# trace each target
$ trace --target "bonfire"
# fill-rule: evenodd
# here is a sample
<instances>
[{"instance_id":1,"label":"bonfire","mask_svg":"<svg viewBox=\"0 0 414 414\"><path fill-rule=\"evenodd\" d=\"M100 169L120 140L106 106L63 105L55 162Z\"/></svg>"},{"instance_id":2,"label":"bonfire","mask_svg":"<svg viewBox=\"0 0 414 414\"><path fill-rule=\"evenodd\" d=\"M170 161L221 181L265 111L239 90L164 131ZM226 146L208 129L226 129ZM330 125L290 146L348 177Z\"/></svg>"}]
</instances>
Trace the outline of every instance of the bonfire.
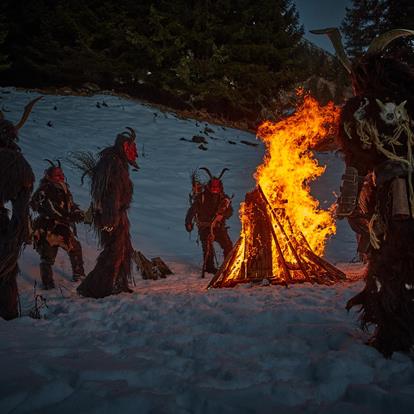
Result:
<instances>
[{"instance_id":1,"label":"bonfire","mask_svg":"<svg viewBox=\"0 0 414 414\"><path fill-rule=\"evenodd\" d=\"M255 171L256 188L247 194L240 208L240 216L242 227L240 238L209 285L209 287L230 287L242 282L259 282L266 279L272 284L285 284L303 282L311 282L331 284L346 277L342 272L322 258L328 238L334 234L336 229L331 209L327 211L320 208L319 202L310 193L310 183L325 172L325 167L319 165L312 151L319 144L335 134L334 126L338 124L339 110L332 102L322 108L310 95L304 95L302 103L292 115L276 123L266 121L259 127L257 135L266 145L266 154L263 162Z\"/></svg>"}]
</instances>

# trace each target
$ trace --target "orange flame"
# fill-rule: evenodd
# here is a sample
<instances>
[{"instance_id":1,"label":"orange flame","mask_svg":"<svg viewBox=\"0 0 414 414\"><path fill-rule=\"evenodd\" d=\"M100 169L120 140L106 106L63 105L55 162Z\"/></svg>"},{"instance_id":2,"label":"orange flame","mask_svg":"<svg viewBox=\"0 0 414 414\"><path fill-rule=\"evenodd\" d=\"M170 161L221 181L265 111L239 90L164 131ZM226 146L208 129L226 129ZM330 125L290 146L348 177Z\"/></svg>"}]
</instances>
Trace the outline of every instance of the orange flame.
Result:
<instances>
[{"instance_id":1,"label":"orange flame","mask_svg":"<svg viewBox=\"0 0 414 414\"><path fill-rule=\"evenodd\" d=\"M303 233L313 251L319 255L323 255L327 238L334 234L336 229L334 220L330 212L320 209L319 202L310 195L310 182L324 173L325 167L320 166L312 153L311 148L335 133L334 126L338 124L340 110L331 102L324 107L320 106L316 100L309 95L305 95L303 102L293 115L276 123L266 121L259 127L257 135L265 143L267 152L263 164L258 167L255 174L256 181L260 186L274 209L283 208L293 225Z\"/></svg>"},{"instance_id":2,"label":"orange flame","mask_svg":"<svg viewBox=\"0 0 414 414\"><path fill-rule=\"evenodd\" d=\"M254 175L257 183L261 188L273 212L271 219L275 233L279 241L278 245L272 242L272 259L273 275L283 280L283 270L280 266L280 261L276 259L278 251L284 255L286 262L293 263L297 261L288 245L287 239L279 232L284 232L283 228L297 239L305 248L310 249L319 256L324 254L326 240L336 232L335 222L330 211L321 209L318 202L310 193L310 182L324 173L325 167L319 165L312 151L314 147L336 133L334 128L338 123L340 110L330 103L322 108L313 97L305 95L303 101L294 114L276 123L266 121L258 129L257 136L265 143L266 153L263 164L258 167ZM254 227L254 206L242 203L239 213L242 225L241 237L234 258L233 265L228 270L226 279L231 280L236 278L241 268L246 269L241 264L247 262L247 257L254 257L257 244L254 239L262 236L257 234L253 237Z\"/></svg>"}]
</instances>

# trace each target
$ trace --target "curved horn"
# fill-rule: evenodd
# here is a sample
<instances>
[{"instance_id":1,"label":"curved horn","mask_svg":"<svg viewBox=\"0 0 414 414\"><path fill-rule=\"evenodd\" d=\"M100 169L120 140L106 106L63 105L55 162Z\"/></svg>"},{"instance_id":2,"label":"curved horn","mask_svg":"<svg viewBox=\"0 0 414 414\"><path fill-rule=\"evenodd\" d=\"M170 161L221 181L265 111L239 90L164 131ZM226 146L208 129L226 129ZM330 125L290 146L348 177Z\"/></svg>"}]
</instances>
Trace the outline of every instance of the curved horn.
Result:
<instances>
[{"instance_id":1,"label":"curved horn","mask_svg":"<svg viewBox=\"0 0 414 414\"><path fill-rule=\"evenodd\" d=\"M47 161L52 167L56 167L55 163L52 161L48 159L44 159L44 161Z\"/></svg>"},{"instance_id":2,"label":"curved horn","mask_svg":"<svg viewBox=\"0 0 414 414\"><path fill-rule=\"evenodd\" d=\"M213 177L212 175L208 168L204 167L200 167L199 169L201 170L205 170L209 176L211 180Z\"/></svg>"},{"instance_id":3,"label":"curved horn","mask_svg":"<svg viewBox=\"0 0 414 414\"><path fill-rule=\"evenodd\" d=\"M15 126L15 127L18 131L24 124L29 116L32 109L36 102L43 98L43 96L39 96L41 97L36 98L27 104L24 110L24 112L20 120Z\"/></svg>"},{"instance_id":4,"label":"curved horn","mask_svg":"<svg viewBox=\"0 0 414 414\"><path fill-rule=\"evenodd\" d=\"M226 171L229 171L229 168L224 168L220 174L218 178L219 179L221 179L223 175Z\"/></svg>"},{"instance_id":5,"label":"curved horn","mask_svg":"<svg viewBox=\"0 0 414 414\"><path fill-rule=\"evenodd\" d=\"M392 41L397 39L401 37L414 36L414 30L402 29L393 29L382 34L375 38L368 47L367 54L370 55L382 52Z\"/></svg>"},{"instance_id":6,"label":"curved horn","mask_svg":"<svg viewBox=\"0 0 414 414\"><path fill-rule=\"evenodd\" d=\"M192 183L193 183L198 180L197 171L195 170L193 170L190 175L190 176Z\"/></svg>"},{"instance_id":7,"label":"curved horn","mask_svg":"<svg viewBox=\"0 0 414 414\"><path fill-rule=\"evenodd\" d=\"M326 29L310 30L310 33L315 34L326 34L329 38L335 50L337 56L340 61L347 71L349 73L351 73L351 62L346 54L343 46L341 34L338 28L324 28Z\"/></svg>"},{"instance_id":8,"label":"curved horn","mask_svg":"<svg viewBox=\"0 0 414 414\"><path fill-rule=\"evenodd\" d=\"M130 131L130 136L134 141L136 138L136 134L134 129L129 127L126 127L127 130Z\"/></svg>"},{"instance_id":9,"label":"curved horn","mask_svg":"<svg viewBox=\"0 0 414 414\"><path fill-rule=\"evenodd\" d=\"M61 167L61 161L59 159L57 160L58 166L60 169Z\"/></svg>"}]
</instances>

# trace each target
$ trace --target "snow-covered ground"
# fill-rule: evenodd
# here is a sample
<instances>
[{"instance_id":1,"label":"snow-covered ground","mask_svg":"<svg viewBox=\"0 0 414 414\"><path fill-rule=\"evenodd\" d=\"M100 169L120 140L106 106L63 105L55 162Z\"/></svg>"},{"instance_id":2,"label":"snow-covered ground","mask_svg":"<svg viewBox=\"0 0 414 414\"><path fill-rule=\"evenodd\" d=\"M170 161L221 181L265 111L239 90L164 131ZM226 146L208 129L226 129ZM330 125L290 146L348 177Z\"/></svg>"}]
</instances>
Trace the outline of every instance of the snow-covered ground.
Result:
<instances>
[{"instance_id":1,"label":"snow-covered ground","mask_svg":"<svg viewBox=\"0 0 414 414\"><path fill-rule=\"evenodd\" d=\"M161 256L174 269L174 275L160 281L144 281L136 271L134 292L98 300L79 298L70 279L70 266L65 254L59 253L55 267L56 290L47 292L36 290L46 298L47 308L42 308L43 320L24 317L8 322L0 319L0 413L210 413L411 413L414 408L414 366L410 357L398 353L387 361L375 350L364 345L367 336L358 330L356 313L347 314L344 308L346 300L361 289L363 282L346 282L332 287L303 285L286 288L271 286L242 286L232 289L205 290L208 279L200 280L201 253L194 234L189 238L183 224L188 202L191 170L206 165L216 174L226 167L231 168L224 178L226 193L234 195L234 209L254 185L252 174L263 157L263 148L244 145L240 140L255 142L255 137L245 132L209 125L215 132L204 134L205 123L180 119L147 106L113 96L102 95L93 97L47 96L38 103L20 135L20 143L39 180L46 165L44 158L64 158L73 150L95 150L113 142L115 135L127 126L137 129L141 171L131 173L136 190L130 214L134 246L150 257ZM361 266L347 264L355 254L354 236L345 223L339 222L337 235L328 243L327 258L343 267L353 279L361 272ZM313 187L314 193L325 207L330 205L338 188L343 167L340 158L322 153L318 158L328 169ZM28 246L20 261L22 273L19 280L23 313L27 314L33 306L33 286L38 277L38 255ZM0 91L0 106L9 120L18 121L25 104L37 94L3 87ZM75 199L84 209L89 205L88 185L80 186L79 174L66 164L65 171ZM78 226L84 250L86 271L92 269L97 254L96 241L87 226ZM206 152L180 138L191 139L193 135L205 135L208 142ZM240 227L237 212L230 222L232 239L236 240Z\"/></svg>"}]
</instances>

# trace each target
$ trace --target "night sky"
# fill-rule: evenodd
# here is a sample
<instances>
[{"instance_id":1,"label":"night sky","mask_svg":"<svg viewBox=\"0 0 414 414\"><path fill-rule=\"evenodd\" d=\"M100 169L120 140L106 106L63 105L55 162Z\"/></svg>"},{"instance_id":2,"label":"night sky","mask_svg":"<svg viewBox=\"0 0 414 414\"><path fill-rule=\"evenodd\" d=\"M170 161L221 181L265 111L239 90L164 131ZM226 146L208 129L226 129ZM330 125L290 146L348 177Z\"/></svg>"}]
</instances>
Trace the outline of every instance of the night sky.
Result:
<instances>
[{"instance_id":1,"label":"night sky","mask_svg":"<svg viewBox=\"0 0 414 414\"><path fill-rule=\"evenodd\" d=\"M329 41L326 36L316 35L311 35L308 30L329 27L339 27L345 15L345 7L351 5L352 1L350 0L294 0L300 16L301 23L303 24L305 32L305 37L317 45L333 53L333 49Z\"/></svg>"}]
</instances>

